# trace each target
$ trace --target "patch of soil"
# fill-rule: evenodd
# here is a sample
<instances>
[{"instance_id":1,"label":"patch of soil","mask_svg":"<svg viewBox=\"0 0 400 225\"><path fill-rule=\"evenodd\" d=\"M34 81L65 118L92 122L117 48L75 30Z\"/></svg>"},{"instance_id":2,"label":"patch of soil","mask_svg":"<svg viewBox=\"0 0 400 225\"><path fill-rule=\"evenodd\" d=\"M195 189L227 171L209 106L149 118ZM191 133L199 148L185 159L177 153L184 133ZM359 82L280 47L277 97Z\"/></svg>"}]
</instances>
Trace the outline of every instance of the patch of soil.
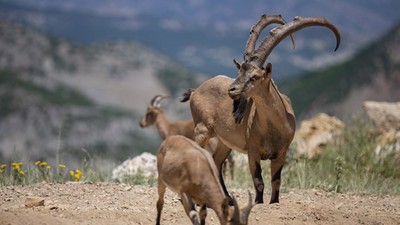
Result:
<instances>
[{"instance_id":1,"label":"patch of soil","mask_svg":"<svg viewBox=\"0 0 400 225\"><path fill-rule=\"evenodd\" d=\"M51 224L94 224L98 225L119 224L155 224L156 212L156 203L158 196L156 187L140 186L134 186L112 183L78 183L72 182L65 184L53 184L43 183L25 186L14 186L0 187L0 224L4 225ZM346 194L338 194L316 190L300 190L292 189L281 194L280 203L270 205L268 204L256 205L250 213L249 224L328 224L400 224L400 196L365 196ZM162 224L190 224L177 195L168 190L165 197L165 202L161 220ZM238 189L232 190L242 208L247 204L248 196L247 190ZM38 197L44 199L44 206L25 207L25 200L30 197ZM219 224L218 218L212 210L208 208L207 224ZM263 200L269 202L269 194L267 189Z\"/></svg>"}]
</instances>

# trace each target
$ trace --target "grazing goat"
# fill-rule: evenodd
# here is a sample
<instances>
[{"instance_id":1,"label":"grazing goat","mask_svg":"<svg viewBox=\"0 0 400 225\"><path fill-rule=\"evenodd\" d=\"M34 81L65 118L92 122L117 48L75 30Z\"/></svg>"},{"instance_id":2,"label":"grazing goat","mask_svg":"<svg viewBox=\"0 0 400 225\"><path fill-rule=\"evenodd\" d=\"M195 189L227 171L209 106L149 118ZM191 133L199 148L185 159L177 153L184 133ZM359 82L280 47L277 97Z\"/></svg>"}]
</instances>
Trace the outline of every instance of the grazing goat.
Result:
<instances>
[{"instance_id":1,"label":"grazing goat","mask_svg":"<svg viewBox=\"0 0 400 225\"><path fill-rule=\"evenodd\" d=\"M172 123L170 123L164 114L161 108L161 101L169 96L155 95L151 101L149 106L147 108L146 115L139 121L139 125L143 128L148 127L155 125L162 140L164 140L167 136L172 135L182 135L193 140L194 140L194 123L192 120L188 121L179 121ZM207 144L206 148L212 155L217 147L218 139L214 138ZM234 160L231 154L228 157L227 161L230 167L230 173L232 180L234 177ZM226 162L224 165L224 171L226 171Z\"/></svg>"},{"instance_id":2,"label":"grazing goat","mask_svg":"<svg viewBox=\"0 0 400 225\"><path fill-rule=\"evenodd\" d=\"M301 29L312 26L320 26L328 28L336 35L336 50L340 44L340 34L337 28L325 18L305 18L295 17L294 21L287 23L281 21L281 25L271 30L269 35L261 43L257 50L254 50L257 39L263 29L269 24L279 21L280 16L269 16L263 15L258 23L252 27L245 51L244 62L240 63L233 60L238 70L236 80L221 75L210 79L201 84L197 89L188 90L181 101L186 101L190 99L190 104L192 115L195 125L195 140L200 146L204 147L210 137L217 136L220 143L214 155L214 159L218 170L221 171L221 166L232 148L248 155L249 167L256 193L255 203L263 203L264 184L261 171L260 160L271 159L271 180L272 192L270 203L279 202L279 193L281 181L281 173L290 144L293 139L295 131L295 115L288 97L280 93L272 79L272 67L269 62L265 69L263 65L271 52L285 37ZM222 176L220 171L221 183L227 196L228 194Z\"/></svg>"},{"instance_id":3,"label":"grazing goat","mask_svg":"<svg viewBox=\"0 0 400 225\"><path fill-rule=\"evenodd\" d=\"M247 224L248 219L251 209L253 206L250 191L249 194L249 202L248 206L240 210L235 199L233 197L234 207L229 207L229 199L225 194L219 180L218 171L211 155L192 140L180 135L173 135L167 137L160 146L157 155L158 183L157 219L156 224L160 224L161 214L164 202L164 195L167 187L171 190L179 195L186 213L189 217L193 224L204 224L207 212L206 206L214 210L221 224L238 224ZM200 205L200 210L198 214L195 208L195 204Z\"/></svg>"}]
</instances>

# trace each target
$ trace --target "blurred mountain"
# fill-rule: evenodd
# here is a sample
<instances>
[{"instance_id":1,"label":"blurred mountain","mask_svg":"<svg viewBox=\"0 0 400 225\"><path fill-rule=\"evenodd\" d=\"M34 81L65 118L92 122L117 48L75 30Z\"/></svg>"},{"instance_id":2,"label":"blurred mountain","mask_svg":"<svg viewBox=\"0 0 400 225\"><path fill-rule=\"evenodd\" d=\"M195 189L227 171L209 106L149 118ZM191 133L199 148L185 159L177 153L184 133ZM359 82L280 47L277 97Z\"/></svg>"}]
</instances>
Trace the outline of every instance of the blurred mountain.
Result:
<instances>
[{"instance_id":1,"label":"blurred mountain","mask_svg":"<svg viewBox=\"0 0 400 225\"><path fill-rule=\"evenodd\" d=\"M259 18L263 14L282 14L287 20L291 20L294 16L313 17L325 16L337 25L342 34L342 44L338 52L333 53L334 43L334 36L328 31L321 28L307 29L296 34L297 48L293 50L289 41L286 40L277 47L269 59L274 65L279 75L275 78L278 81L301 73L332 65L349 57L358 49L368 43L378 38L392 26L399 18L400 1L394 0L337 0L333 2L321 0L295 1L291 0L271 1L256 1L227 0L215 1L197 0L169 2L158 0L149 1L127 0L88 0L84 1L74 0L63 1L59 0L0 0L0 18L27 23L52 34L65 37L81 42L91 43L114 39L133 39L153 48L193 69L212 75L219 74L236 75L235 68L232 64L232 58L241 59L250 28Z\"/></svg>"},{"instance_id":2,"label":"blurred mountain","mask_svg":"<svg viewBox=\"0 0 400 225\"><path fill-rule=\"evenodd\" d=\"M0 22L0 161L15 159L35 161L39 159L54 160L59 148L61 160L76 163L89 153L114 160L121 160L144 151L155 152L161 141L153 129L141 129L138 125L139 117L144 116L146 107L155 94L164 94L169 95L180 94L182 90L197 84L193 77L197 77L181 66L159 53L134 42L118 41L86 46L46 35L42 32L4 21ZM190 116L188 106L172 99L167 108L174 108L172 118ZM174 85L167 84L172 78Z\"/></svg>"},{"instance_id":3,"label":"blurred mountain","mask_svg":"<svg viewBox=\"0 0 400 225\"><path fill-rule=\"evenodd\" d=\"M343 119L350 119L355 116L361 116L363 110L362 103L367 100L378 101L390 101L388 102L400 101L400 23L397 23L393 28L382 37L369 45L363 48L346 61L330 67L326 69L304 74L297 78L288 80L280 86L281 91L290 97L294 106L294 109L299 119L312 116L322 111L336 116Z\"/></svg>"},{"instance_id":4,"label":"blurred mountain","mask_svg":"<svg viewBox=\"0 0 400 225\"><path fill-rule=\"evenodd\" d=\"M398 28L393 30L385 38L378 39L392 27L399 18L400 1L391 0L338 0L334 2L320 0L298 1L287 0L266 2L256 1L223 0L219 1L192 0L183 2L112 0L63 1L59 0L0 0L0 90L0 160L54 160L58 150L62 162L77 162L88 154L102 156L118 161L143 151L155 151L161 141L153 129L139 129L137 120L144 114L146 105L155 94L169 94L175 98L184 89L197 86L198 82L205 79L204 75L226 74L232 77L237 73L231 59L241 59L250 28L263 13L282 14L288 21L295 16L324 16L337 25L342 35L342 44L337 52L333 52L335 40L331 32L321 28L310 28L295 34L296 49L292 49L290 41L286 40L277 47L268 60L274 64L274 80L279 82L303 74L281 86L282 91L290 95L299 119L309 116L319 110L344 117L361 108L361 100L395 100L400 94L396 88L399 83ZM179 103L173 98L164 106L171 119L190 119L189 105ZM301 72L320 69L308 75ZM373 42L365 49L361 47Z\"/></svg>"}]
</instances>

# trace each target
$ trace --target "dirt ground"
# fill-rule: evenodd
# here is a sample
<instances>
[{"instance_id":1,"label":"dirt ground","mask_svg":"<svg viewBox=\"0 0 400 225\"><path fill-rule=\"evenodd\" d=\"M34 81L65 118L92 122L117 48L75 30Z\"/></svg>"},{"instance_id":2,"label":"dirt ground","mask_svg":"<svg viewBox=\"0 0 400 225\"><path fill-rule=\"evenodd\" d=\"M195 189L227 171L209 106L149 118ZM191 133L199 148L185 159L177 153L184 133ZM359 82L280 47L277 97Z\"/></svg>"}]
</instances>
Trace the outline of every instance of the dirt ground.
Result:
<instances>
[{"instance_id":1,"label":"dirt ground","mask_svg":"<svg viewBox=\"0 0 400 225\"><path fill-rule=\"evenodd\" d=\"M157 193L157 187L138 186L110 183L80 183L52 184L43 183L27 186L14 186L0 187L0 225L37 224L94 224L98 225L119 224L155 224ZM271 205L267 204L256 205L251 212L248 224L364 224L368 225L389 224L400 224L400 197L387 196L381 197L344 194L336 194L319 190L289 190L281 194L280 203ZM167 190L161 224L190 224L190 223L176 194ZM237 198L240 206L246 206L248 197L247 190L232 190ZM39 197L44 199L44 206L25 207L25 200L30 197ZM213 211L208 209L207 224L220 224ZM265 201L269 202L269 193L266 189Z\"/></svg>"}]
</instances>

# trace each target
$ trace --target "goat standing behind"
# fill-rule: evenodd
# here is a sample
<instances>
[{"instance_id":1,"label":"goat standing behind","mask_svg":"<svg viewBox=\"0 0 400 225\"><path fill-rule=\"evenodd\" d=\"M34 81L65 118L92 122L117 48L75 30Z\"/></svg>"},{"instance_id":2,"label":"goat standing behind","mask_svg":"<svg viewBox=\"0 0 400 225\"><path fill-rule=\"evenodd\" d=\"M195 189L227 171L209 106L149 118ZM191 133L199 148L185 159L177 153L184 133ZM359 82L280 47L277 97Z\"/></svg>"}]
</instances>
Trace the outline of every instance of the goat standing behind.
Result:
<instances>
[{"instance_id":1,"label":"goat standing behind","mask_svg":"<svg viewBox=\"0 0 400 225\"><path fill-rule=\"evenodd\" d=\"M224 192L219 180L218 171L211 155L192 140L180 135L173 135L166 138L161 145L157 154L158 184L158 192L159 198L157 202L157 218L156 225L160 224L161 217L164 201L164 195L167 187L174 192L176 192L180 197L186 213L189 217L193 224L199 224L199 219L201 224L205 224L206 213L206 206L214 210L221 224L238 224L247 224L249 214L253 206L250 193L249 194L249 205L240 211L236 200L234 199L234 208L229 206L229 201ZM195 208L195 204L202 206L198 214Z\"/></svg>"},{"instance_id":2,"label":"goat standing behind","mask_svg":"<svg viewBox=\"0 0 400 225\"><path fill-rule=\"evenodd\" d=\"M168 96L156 95L151 101L149 106L147 108L146 115L139 121L139 125L143 128L148 127L155 125L162 140L165 140L166 137L170 135L182 135L194 141L194 124L193 120L185 121L177 121L171 124L164 114L161 108L161 104L160 104L163 99L168 98ZM214 154L216 148L218 144L218 138L212 138L205 147L210 153L210 154ZM234 179L234 166L235 162L231 154L230 154L227 159L228 164L229 162L231 179ZM226 171L226 162L223 170Z\"/></svg>"}]
</instances>

